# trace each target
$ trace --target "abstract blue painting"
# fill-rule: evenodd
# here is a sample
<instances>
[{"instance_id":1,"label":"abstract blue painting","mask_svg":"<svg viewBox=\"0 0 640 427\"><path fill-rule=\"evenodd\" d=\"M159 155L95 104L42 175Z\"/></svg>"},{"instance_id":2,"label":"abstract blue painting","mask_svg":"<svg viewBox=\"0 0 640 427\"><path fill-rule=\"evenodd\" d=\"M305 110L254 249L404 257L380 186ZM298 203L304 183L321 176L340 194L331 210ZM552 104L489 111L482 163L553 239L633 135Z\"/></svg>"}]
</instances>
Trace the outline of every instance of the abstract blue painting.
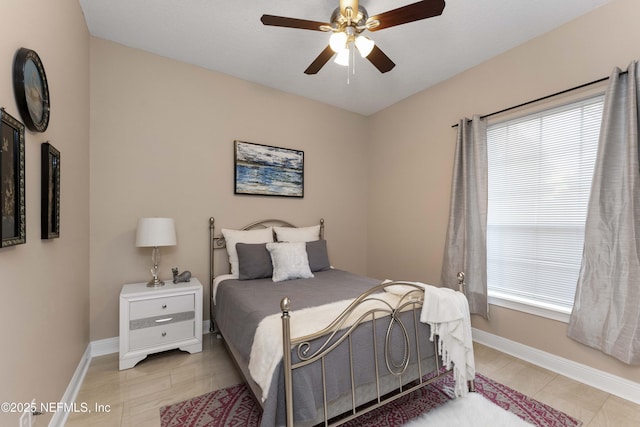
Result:
<instances>
[{"instance_id":1,"label":"abstract blue painting","mask_svg":"<svg viewBox=\"0 0 640 427\"><path fill-rule=\"evenodd\" d=\"M262 195L273 196L304 197L304 152L302 151L239 141L234 141L235 145L235 194Z\"/></svg>"}]
</instances>

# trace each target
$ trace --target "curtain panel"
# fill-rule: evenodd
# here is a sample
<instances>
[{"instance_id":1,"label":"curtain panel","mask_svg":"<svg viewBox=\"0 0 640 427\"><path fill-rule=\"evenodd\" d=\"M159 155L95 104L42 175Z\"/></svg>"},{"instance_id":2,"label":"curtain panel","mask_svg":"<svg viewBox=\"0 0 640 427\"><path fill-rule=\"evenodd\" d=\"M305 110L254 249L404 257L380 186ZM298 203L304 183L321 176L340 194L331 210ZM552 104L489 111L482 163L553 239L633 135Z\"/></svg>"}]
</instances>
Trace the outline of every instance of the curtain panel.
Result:
<instances>
[{"instance_id":1,"label":"curtain panel","mask_svg":"<svg viewBox=\"0 0 640 427\"><path fill-rule=\"evenodd\" d=\"M610 77L605 102L596 163L585 227L585 240L581 267L577 285L575 300L568 328L568 336L577 341L600 350L628 364L640 364L640 177L638 139L640 97L636 60L628 68L626 73L616 68Z\"/></svg>"},{"instance_id":2,"label":"curtain panel","mask_svg":"<svg viewBox=\"0 0 640 427\"><path fill-rule=\"evenodd\" d=\"M457 274L464 271L466 286L464 292L468 300L471 313L488 318L487 285L487 256L486 241L488 190L487 155L487 121L476 115L472 120L464 119L459 121L454 164L449 217L441 276L441 285L458 290Z\"/></svg>"}]
</instances>

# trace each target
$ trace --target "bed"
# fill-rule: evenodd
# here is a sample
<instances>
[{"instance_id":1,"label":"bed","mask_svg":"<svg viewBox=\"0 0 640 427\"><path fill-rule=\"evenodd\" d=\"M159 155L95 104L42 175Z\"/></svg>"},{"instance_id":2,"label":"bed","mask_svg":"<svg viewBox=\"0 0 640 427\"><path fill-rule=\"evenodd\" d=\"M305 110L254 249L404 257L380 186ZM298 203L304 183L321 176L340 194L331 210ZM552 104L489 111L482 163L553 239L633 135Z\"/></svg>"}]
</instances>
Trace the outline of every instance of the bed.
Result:
<instances>
[{"instance_id":1,"label":"bed","mask_svg":"<svg viewBox=\"0 0 640 427\"><path fill-rule=\"evenodd\" d=\"M451 351L442 352L443 340L435 324L424 321L426 287L422 284L405 282L383 282L331 267L324 238L324 220L311 227L296 227L283 220L263 220L248 225L238 230L222 229L222 234L216 234L214 218L210 218L210 265L211 331L221 337L263 412L261 425L339 425L428 384L448 372L445 368L452 368ZM231 274L215 276L214 250L227 248ZM462 367L465 390L473 387L474 367Z\"/></svg>"}]
</instances>

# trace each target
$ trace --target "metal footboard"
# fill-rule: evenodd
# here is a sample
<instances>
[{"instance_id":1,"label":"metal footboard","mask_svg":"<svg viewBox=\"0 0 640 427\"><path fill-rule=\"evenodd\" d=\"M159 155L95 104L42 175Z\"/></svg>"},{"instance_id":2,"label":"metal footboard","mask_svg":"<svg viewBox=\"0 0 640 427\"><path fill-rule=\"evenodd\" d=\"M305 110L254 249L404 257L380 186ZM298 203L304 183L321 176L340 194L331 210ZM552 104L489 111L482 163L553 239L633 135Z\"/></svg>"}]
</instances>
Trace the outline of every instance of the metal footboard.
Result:
<instances>
[{"instance_id":1,"label":"metal footboard","mask_svg":"<svg viewBox=\"0 0 640 427\"><path fill-rule=\"evenodd\" d=\"M294 426L293 397L293 370L320 361L321 368L324 420L324 426L337 426L423 387L447 372L442 372L437 353L437 338L433 343L436 362L436 371L439 375L425 379L425 371L420 353L420 341L429 340L429 336L419 336L420 313L423 304L424 288L407 282L388 282L374 287L356 299L327 327L316 333L297 338L291 338L290 311L292 302L286 297L281 301L283 344L283 369L285 389L286 415L286 426ZM364 407L358 407L356 401L356 387L354 376L352 334L362 323L372 321L376 395L372 402ZM347 341L349 370L351 377L351 411L330 422L329 405L327 397L325 358L344 341ZM395 328L399 329L403 342L402 356L399 361L393 359L391 348L391 334ZM393 306L387 301L380 298L381 292L386 288L400 285L406 290ZM411 359L410 349L416 349L417 378L404 386L402 380ZM391 395L381 390L380 383L382 376L389 374L398 378L398 386ZM376 330L380 323L386 329L383 355L378 354ZM414 323L411 329L405 324L407 320ZM292 362L292 353L297 356L298 361ZM312 350L311 341L316 342L316 349ZM380 366L379 359L384 359L385 363ZM416 334L409 334L408 329L414 330ZM409 320L405 313L410 313ZM400 318L401 313L405 319Z\"/></svg>"}]
</instances>

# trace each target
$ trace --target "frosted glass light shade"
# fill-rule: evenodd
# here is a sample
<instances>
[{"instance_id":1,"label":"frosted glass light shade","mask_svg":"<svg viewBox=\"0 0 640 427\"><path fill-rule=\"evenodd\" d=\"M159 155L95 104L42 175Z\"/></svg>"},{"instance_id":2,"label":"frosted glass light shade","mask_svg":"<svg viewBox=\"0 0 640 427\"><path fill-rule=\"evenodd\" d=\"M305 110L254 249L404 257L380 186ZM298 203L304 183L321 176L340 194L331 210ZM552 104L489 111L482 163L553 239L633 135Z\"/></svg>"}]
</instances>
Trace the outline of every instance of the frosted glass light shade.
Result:
<instances>
[{"instance_id":1,"label":"frosted glass light shade","mask_svg":"<svg viewBox=\"0 0 640 427\"><path fill-rule=\"evenodd\" d=\"M346 48L343 49L343 50L339 52L334 60L336 64L344 66L348 66L349 64L349 59L350 49Z\"/></svg>"},{"instance_id":2,"label":"frosted glass light shade","mask_svg":"<svg viewBox=\"0 0 640 427\"><path fill-rule=\"evenodd\" d=\"M364 36L358 36L355 41L355 45L363 58L367 57L373 49L375 44L372 40Z\"/></svg>"},{"instance_id":3,"label":"frosted glass light shade","mask_svg":"<svg viewBox=\"0 0 640 427\"><path fill-rule=\"evenodd\" d=\"M346 48L346 44L348 37L346 33L342 32L335 32L330 37L329 44L331 48L334 52L339 53Z\"/></svg>"},{"instance_id":4,"label":"frosted glass light shade","mask_svg":"<svg viewBox=\"0 0 640 427\"><path fill-rule=\"evenodd\" d=\"M136 234L136 247L150 247L173 246L177 244L175 225L173 218L139 218Z\"/></svg>"}]
</instances>

